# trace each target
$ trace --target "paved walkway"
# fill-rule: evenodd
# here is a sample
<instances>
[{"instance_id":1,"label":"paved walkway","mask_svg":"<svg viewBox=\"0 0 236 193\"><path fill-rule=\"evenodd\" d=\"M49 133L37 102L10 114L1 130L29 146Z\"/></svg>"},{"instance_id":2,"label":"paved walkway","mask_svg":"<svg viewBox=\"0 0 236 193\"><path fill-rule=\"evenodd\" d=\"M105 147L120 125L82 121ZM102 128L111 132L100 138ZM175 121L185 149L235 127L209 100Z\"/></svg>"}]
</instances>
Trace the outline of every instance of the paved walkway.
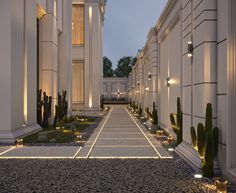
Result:
<instances>
[{"instance_id":1,"label":"paved walkway","mask_svg":"<svg viewBox=\"0 0 236 193\"><path fill-rule=\"evenodd\" d=\"M88 142L78 155L77 158L140 158L172 158L169 154L153 136L136 120L132 116L127 110L125 106L113 106L107 116L97 129Z\"/></svg>"},{"instance_id":2,"label":"paved walkway","mask_svg":"<svg viewBox=\"0 0 236 193\"><path fill-rule=\"evenodd\" d=\"M172 158L170 155L152 135L144 128L142 124L131 115L126 108L126 106L113 106L110 111L95 130L93 134L83 148L74 146L68 146L64 147L62 146L46 147L42 146L22 147L0 147L0 159L8 158L37 159L72 159L79 158L77 159L90 158L111 158Z\"/></svg>"}]
</instances>

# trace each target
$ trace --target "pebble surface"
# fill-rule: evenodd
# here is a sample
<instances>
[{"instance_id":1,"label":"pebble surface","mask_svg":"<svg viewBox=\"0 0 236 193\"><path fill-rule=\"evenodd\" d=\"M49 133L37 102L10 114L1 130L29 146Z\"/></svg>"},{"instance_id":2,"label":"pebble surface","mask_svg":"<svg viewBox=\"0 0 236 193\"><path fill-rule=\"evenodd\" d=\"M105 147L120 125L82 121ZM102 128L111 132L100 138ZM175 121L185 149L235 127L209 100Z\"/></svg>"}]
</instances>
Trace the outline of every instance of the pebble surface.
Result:
<instances>
[{"instance_id":1,"label":"pebble surface","mask_svg":"<svg viewBox=\"0 0 236 193\"><path fill-rule=\"evenodd\" d=\"M212 182L207 179L202 179L198 180L193 177L193 171L186 165L184 161L177 156L173 159L112 159L108 160L104 159L84 159L62 160L0 160L0 193L75 193L73 192L82 193L139 193L203 193L207 192L211 193L216 192L211 189Z\"/></svg>"}]
</instances>

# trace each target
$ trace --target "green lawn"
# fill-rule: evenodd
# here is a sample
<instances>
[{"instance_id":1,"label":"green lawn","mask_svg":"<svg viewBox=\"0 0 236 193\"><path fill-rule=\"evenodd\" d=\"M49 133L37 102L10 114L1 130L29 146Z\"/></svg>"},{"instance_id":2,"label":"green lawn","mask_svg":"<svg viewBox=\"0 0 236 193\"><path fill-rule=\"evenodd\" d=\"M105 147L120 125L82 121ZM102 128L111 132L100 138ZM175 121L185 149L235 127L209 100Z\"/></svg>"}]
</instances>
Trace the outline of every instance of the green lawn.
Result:
<instances>
[{"instance_id":1,"label":"green lawn","mask_svg":"<svg viewBox=\"0 0 236 193\"><path fill-rule=\"evenodd\" d=\"M49 128L44 129L41 131L25 137L23 140L24 145L25 144L42 143L69 143L74 142L78 139L76 139L77 135L82 134L83 136L83 132L91 125L95 123L93 118L85 118L87 119L82 121L80 120L73 119L67 120L59 126L62 127L58 130L52 126L47 127Z\"/></svg>"}]
</instances>

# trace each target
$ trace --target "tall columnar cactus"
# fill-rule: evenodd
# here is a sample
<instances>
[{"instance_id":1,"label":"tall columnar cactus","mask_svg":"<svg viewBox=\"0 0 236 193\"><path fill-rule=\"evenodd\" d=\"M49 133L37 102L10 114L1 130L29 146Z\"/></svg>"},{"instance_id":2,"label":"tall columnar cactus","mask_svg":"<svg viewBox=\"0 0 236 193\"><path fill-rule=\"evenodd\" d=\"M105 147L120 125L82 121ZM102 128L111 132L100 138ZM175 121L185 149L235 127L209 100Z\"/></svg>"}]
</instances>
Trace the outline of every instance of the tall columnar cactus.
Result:
<instances>
[{"instance_id":1,"label":"tall columnar cactus","mask_svg":"<svg viewBox=\"0 0 236 193\"><path fill-rule=\"evenodd\" d=\"M38 90L37 95L37 122L41 127L42 125L42 109L43 105L42 96L42 90Z\"/></svg>"},{"instance_id":2,"label":"tall columnar cactus","mask_svg":"<svg viewBox=\"0 0 236 193\"><path fill-rule=\"evenodd\" d=\"M63 117L67 117L68 105L68 103L66 99L66 94L67 94L66 90L62 90L62 105Z\"/></svg>"},{"instance_id":3,"label":"tall columnar cactus","mask_svg":"<svg viewBox=\"0 0 236 193\"><path fill-rule=\"evenodd\" d=\"M152 124L157 125L158 124L158 120L157 109L155 107L155 102L153 102L153 110L151 116L152 121L151 119L152 123Z\"/></svg>"},{"instance_id":4,"label":"tall columnar cactus","mask_svg":"<svg viewBox=\"0 0 236 193\"><path fill-rule=\"evenodd\" d=\"M183 112L182 112L180 99L178 96L177 101L177 114L173 113L170 114L170 119L172 127L172 128L176 134L177 136L177 144L180 144L183 140L183 126L182 122Z\"/></svg>"},{"instance_id":5,"label":"tall columnar cactus","mask_svg":"<svg viewBox=\"0 0 236 193\"><path fill-rule=\"evenodd\" d=\"M62 91L62 96L58 91L58 101L56 106L55 104L55 113L56 111L54 121L54 126L56 126L57 122L61 121L65 118L63 117L67 117L68 106L68 102L66 100L66 91Z\"/></svg>"},{"instance_id":6,"label":"tall columnar cactus","mask_svg":"<svg viewBox=\"0 0 236 193\"><path fill-rule=\"evenodd\" d=\"M141 104L139 105L138 114L140 116L142 116L142 109Z\"/></svg>"},{"instance_id":7,"label":"tall columnar cactus","mask_svg":"<svg viewBox=\"0 0 236 193\"><path fill-rule=\"evenodd\" d=\"M104 95L101 95L100 100L100 106L103 111L104 109Z\"/></svg>"},{"instance_id":8,"label":"tall columnar cactus","mask_svg":"<svg viewBox=\"0 0 236 193\"><path fill-rule=\"evenodd\" d=\"M149 111L149 107L147 107L146 109L145 107L146 117L148 120L149 118L150 112Z\"/></svg>"},{"instance_id":9,"label":"tall columnar cactus","mask_svg":"<svg viewBox=\"0 0 236 193\"><path fill-rule=\"evenodd\" d=\"M214 173L214 157L217 157L218 147L219 130L217 127L213 128L212 119L212 106L209 102L207 105L206 112L205 128L202 123L198 123L197 134L193 126L190 130L191 132L191 136L193 145L196 151L198 151L199 155L199 156L202 160L202 167L203 175L206 177L213 177Z\"/></svg>"},{"instance_id":10,"label":"tall columnar cactus","mask_svg":"<svg viewBox=\"0 0 236 193\"><path fill-rule=\"evenodd\" d=\"M52 99L51 95L49 98L46 94L46 92L44 92L43 95L43 104L44 108L43 117L43 128L48 128L49 123L49 119L51 116L51 111Z\"/></svg>"}]
</instances>

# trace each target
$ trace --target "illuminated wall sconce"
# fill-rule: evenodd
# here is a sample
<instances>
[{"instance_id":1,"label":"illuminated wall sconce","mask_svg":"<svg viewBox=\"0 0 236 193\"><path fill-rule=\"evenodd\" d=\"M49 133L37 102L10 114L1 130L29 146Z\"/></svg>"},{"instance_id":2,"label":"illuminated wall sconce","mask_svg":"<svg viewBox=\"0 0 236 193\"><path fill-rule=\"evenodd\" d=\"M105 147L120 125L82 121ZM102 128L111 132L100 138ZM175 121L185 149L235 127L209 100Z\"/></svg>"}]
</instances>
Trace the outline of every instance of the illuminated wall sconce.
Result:
<instances>
[{"instance_id":1,"label":"illuminated wall sconce","mask_svg":"<svg viewBox=\"0 0 236 193\"><path fill-rule=\"evenodd\" d=\"M192 57L193 55L193 45L191 41L189 41L188 44L188 57Z\"/></svg>"},{"instance_id":2,"label":"illuminated wall sconce","mask_svg":"<svg viewBox=\"0 0 236 193\"><path fill-rule=\"evenodd\" d=\"M170 85L170 80L169 76L166 80L166 86L169 87Z\"/></svg>"},{"instance_id":3,"label":"illuminated wall sconce","mask_svg":"<svg viewBox=\"0 0 236 193\"><path fill-rule=\"evenodd\" d=\"M149 82L150 81L152 76L150 72L148 75Z\"/></svg>"},{"instance_id":4,"label":"illuminated wall sconce","mask_svg":"<svg viewBox=\"0 0 236 193\"><path fill-rule=\"evenodd\" d=\"M146 87L145 90L147 93L149 91L149 87Z\"/></svg>"},{"instance_id":5,"label":"illuminated wall sconce","mask_svg":"<svg viewBox=\"0 0 236 193\"><path fill-rule=\"evenodd\" d=\"M138 94L139 92L137 89L136 93Z\"/></svg>"},{"instance_id":6,"label":"illuminated wall sconce","mask_svg":"<svg viewBox=\"0 0 236 193\"><path fill-rule=\"evenodd\" d=\"M138 87L140 84L140 82L138 80L137 83Z\"/></svg>"}]
</instances>

